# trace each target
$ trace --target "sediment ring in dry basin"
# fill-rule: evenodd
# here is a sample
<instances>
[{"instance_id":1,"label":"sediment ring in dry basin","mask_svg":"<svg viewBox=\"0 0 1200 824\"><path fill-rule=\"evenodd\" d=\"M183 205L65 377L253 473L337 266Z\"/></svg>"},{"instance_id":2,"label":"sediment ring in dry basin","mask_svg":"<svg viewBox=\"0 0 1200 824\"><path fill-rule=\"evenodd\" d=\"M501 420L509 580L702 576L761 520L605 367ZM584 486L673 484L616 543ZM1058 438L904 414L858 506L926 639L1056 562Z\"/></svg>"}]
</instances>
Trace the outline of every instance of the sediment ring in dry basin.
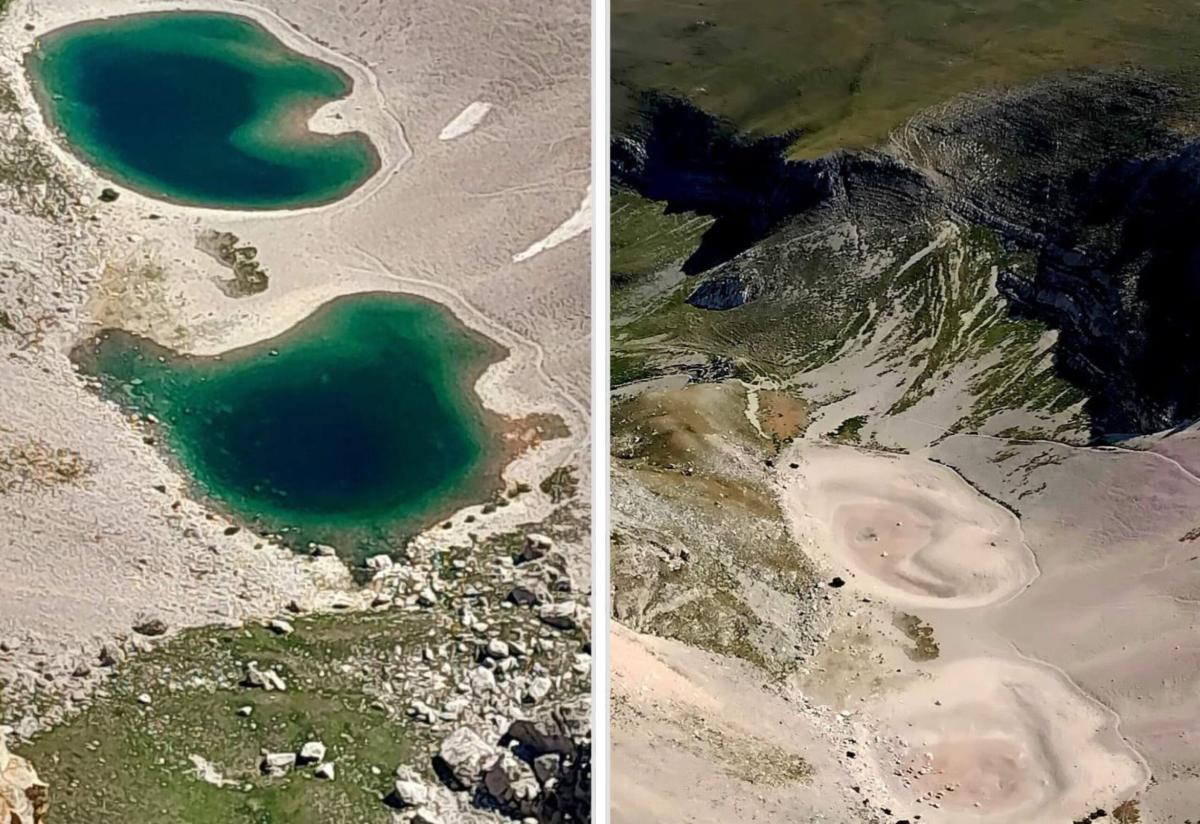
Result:
<instances>
[{"instance_id":1,"label":"sediment ring in dry basin","mask_svg":"<svg viewBox=\"0 0 1200 824\"><path fill-rule=\"evenodd\" d=\"M1056 822L1071 820L1082 809L1116 805L1146 781L1145 767L1117 732L1115 715L1090 700L1054 668L1027 660L980 657L931 666L928 677L915 681L870 709L870 715L879 720L867 761L898 800L911 805L927 824L975 822L982 824Z\"/></svg>"},{"instance_id":2,"label":"sediment ring in dry basin","mask_svg":"<svg viewBox=\"0 0 1200 824\"><path fill-rule=\"evenodd\" d=\"M1025 543L1015 516L981 495L948 468L914 456L865 453L853 448L803 444L782 458L784 467L796 464L798 468L784 470L784 506L798 540L819 560L845 573L852 587L904 607L973 608L1004 601L1023 590L1038 574L1035 558Z\"/></svg>"}]
</instances>

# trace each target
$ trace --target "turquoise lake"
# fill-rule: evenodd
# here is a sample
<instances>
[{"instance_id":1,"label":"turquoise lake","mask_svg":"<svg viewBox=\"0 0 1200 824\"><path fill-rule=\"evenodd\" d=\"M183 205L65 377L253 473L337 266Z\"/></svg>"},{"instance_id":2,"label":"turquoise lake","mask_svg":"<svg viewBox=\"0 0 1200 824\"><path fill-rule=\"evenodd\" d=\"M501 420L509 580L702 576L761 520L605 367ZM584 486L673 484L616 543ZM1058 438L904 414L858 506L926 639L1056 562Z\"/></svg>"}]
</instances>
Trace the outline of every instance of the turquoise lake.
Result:
<instances>
[{"instance_id":1,"label":"turquoise lake","mask_svg":"<svg viewBox=\"0 0 1200 824\"><path fill-rule=\"evenodd\" d=\"M336 135L318 134L308 130L307 119L318 107L349 95L352 79L335 67L291 50L263 27L245 17L207 12L168 12L117 17L73 25L44 34L27 62L30 76L48 121L61 132L71 150L107 177L150 196L190 205L238 209L299 208L343 199L379 169L378 152L365 134L354 132Z\"/></svg>"},{"instance_id":2,"label":"turquoise lake","mask_svg":"<svg viewBox=\"0 0 1200 824\"><path fill-rule=\"evenodd\" d=\"M130 411L155 418L158 437L203 493L260 532L279 533L291 546L302 550L311 542L326 543L355 558L399 549L407 538L467 503L484 501L501 490L501 419L485 411L472 386L485 367L506 354L497 344L462 327L448 311L438 305L408 297L376 293L342 298L330 303L280 337L215 357L184 356L122 331L104 331L72 354L83 372L99 379L103 394Z\"/></svg>"}]
</instances>

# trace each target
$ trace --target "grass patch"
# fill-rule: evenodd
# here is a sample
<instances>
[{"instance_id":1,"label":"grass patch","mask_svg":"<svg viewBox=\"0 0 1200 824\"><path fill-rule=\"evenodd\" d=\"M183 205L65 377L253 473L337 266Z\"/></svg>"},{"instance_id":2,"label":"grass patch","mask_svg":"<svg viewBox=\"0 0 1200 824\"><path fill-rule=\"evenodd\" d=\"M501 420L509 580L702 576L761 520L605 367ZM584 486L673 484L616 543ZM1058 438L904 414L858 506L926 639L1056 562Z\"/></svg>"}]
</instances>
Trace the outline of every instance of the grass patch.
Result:
<instances>
[{"instance_id":1,"label":"grass patch","mask_svg":"<svg viewBox=\"0 0 1200 824\"><path fill-rule=\"evenodd\" d=\"M579 482L576 472L576 466L566 466L557 468L539 483L539 489L545 494L549 496L555 505L575 496L578 491Z\"/></svg>"},{"instance_id":2,"label":"grass patch","mask_svg":"<svg viewBox=\"0 0 1200 824\"><path fill-rule=\"evenodd\" d=\"M20 749L51 788L54 824L170 821L191 824L324 824L328 822L389 823L392 811L382 803L396 766L407 763L435 782L429 757L448 730L408 719L407 710L418 699L442 708L457 692L454 678L440 675L440 663L420 664L428 647L456 673L475 667L479 636L462 627L457 610L470 586L497 602L493 572L478 572L520 549L524 532L512 532L469 547L453 547L434 556L434 567L446 590L445 608L412 611L402 608L315 615L294 620L295 632L280 636L263 627L197 629L186 632L124 664L80 715L47 731ZM488 638L558 638L551 651L532 643L518 670L527 674L538 664L555 673L568 673L583 639L577 632L558 634L544 628L529 609L488 609ZM299 767L278 778L260 774L260 751L296 752L309 739L324 742L337 772L334 782L314 779L312 767ZM240 684L248 661L279 673L288 686L284 692L248 688ZM216 787L196 776L192 755L208 761L230 784ZM247 717L237 710L252 707Z\"/></svg>"},{"instance_id":3,"label":"grass patch","mask_svg":"<svg viewBox=\"0 0 1200 824\"><path fill-rule=\"evenodd\" d=\"M906 653L911 660L920 662L933 660L939 657L940 648L934 637L933 628L922 621L919 617L906 613L898 613L894 620L894 625L902 631L914 644L912 648L906 649Z\"/></svg>"},{"instance_id":4,"label":"grass patch","mask_svg":"<svg viewBox=\"0 0 1200 824\"><path fill-rule=\"evenodd\" d=\"M618 188L612 193L610 209L611 219L611 266L614 292L638 282L637 276L655 273L668 264L685 259L698 245L701 237L714 220L710 217L689 212L667 212L667 204L650 200L626 188Z\"/></svg>"},{"instance_id":5,"label":"grass patch","mask_svg":"<svg viewBox=\"0 0 1200 824\"><path fill-rule=\"evenodd\" d=\"M1185 0L1149 4L1136 0L1095 0L1087 3L1056 0L985 0L968 4L947 0L920 3L826 0L709 0L705 3L614 0L612 7L613 118L616 131L627 128L635 114L637 93L646 89L685 95L703 109L732 120L740 129L762 134L796 131L793 155L813 158L837 149L874 146L915 113L960 93L983 87L1018 84L1056 70L1086 66L1117 66L1128 62L1179 75L1185 82L1200 69L1200 54L1193 46L1200 33L1200 9Z\"/></svg>"},{"instance_id":6,"label":"grass patch","mask_svg":"<svg viewBox=\"0 0 1200 824\"><path fill-rule=\"evenodd\" d=\"M829 435L829 439L837 443L857 445L862 442L862 430L868 421L868 417L864 415L847 418Z\"/></svg>"}]
</instances>

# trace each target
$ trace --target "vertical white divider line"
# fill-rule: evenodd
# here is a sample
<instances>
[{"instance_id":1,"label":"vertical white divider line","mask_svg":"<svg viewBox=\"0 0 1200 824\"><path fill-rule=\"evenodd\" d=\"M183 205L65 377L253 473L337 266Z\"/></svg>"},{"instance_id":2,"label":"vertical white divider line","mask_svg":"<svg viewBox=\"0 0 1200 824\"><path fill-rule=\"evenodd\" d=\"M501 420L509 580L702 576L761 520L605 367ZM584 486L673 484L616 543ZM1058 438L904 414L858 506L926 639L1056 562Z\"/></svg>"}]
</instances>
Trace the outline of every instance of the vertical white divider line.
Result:
<instances>
[{"instance_id":1,"label":"vertical white divider line","mask_svg":"<svg viewBox=\"0 0 1200 824\"><path fill-rule=\"evenodd\" d=\"M592 0L592 185L593 201L592 259L592 423L591 430L593 495L592 500L592 685L592 795L593 823L606 824L610 819L609 635L610 595L609 462L609 360L610 326L609 301L609 217L610 63L609 28L610 14L608 0Z\"/></svg>"}]
</instances>

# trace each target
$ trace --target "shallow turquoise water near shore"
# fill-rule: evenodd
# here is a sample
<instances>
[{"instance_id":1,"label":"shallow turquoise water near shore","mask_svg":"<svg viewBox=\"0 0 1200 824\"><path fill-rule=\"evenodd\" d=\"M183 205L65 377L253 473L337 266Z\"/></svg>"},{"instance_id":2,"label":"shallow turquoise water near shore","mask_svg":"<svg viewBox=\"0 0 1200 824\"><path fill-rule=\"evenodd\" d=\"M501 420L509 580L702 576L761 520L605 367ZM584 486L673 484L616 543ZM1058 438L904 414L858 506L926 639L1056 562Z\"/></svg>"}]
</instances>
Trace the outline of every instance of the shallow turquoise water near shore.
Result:
<instances>
[{"instance_id":1,"label":"shallow turquoise water near shore","mask_svg":"<svg viewBox=\"0 0 1200 824\"><path fill-rule=\"evenodd\" d=\"M294 208L340 200L366 181L379 167L378 153L366 135L359 133L332 135L309 132L307 117L320 106L350 94L352 79L335 67L293 51L257 23L240 16L206 12L169 12L124 16L76 24L44 34L28 62L28 70L48 121L60 130L72 150L104 175L146 194L191 205L243 209Z\"/></svg>"},{"instance_id":2,"label":"shallow turquoise water near shore","mask_svg":"<svg viewBox=\"0 0 1200 824\"><path fill-rule=\"evenodd\" d=\"M299 550L310 542L329 543L355 558L400 547L408 536L466 503L486 500L500 488L498 418L485 412L472 386L487 365L503 357L502 347L462 327L445 308L424 301L388 294L366 294L334 300L283 336L217 357L185 357L127 333L108 330L77 349L73 357L85 373L100 379L104 394L130 411L155 418L164 443L206 494L261 531L280 532Z\"/></svg>"}]
</instances>

